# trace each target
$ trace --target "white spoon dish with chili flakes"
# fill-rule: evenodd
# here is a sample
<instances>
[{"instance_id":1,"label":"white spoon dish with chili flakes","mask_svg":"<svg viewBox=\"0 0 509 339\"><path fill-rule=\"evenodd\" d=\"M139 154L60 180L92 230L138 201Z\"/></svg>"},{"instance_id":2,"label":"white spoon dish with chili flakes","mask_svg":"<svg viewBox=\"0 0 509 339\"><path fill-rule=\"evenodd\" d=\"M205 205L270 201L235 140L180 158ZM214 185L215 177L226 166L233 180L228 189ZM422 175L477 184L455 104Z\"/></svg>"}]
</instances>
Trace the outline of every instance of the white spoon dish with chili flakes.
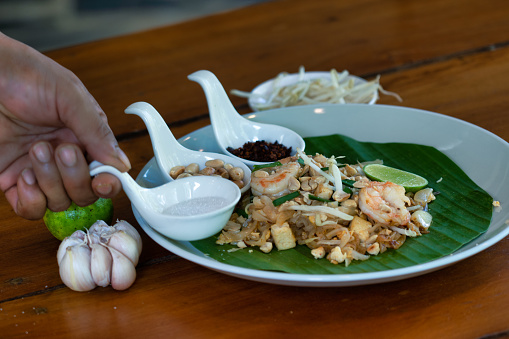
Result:
<instances>
[{"instance_id":1,"label":"white spoon dish with chili flakes","mask_svg":"<svg viewBox=\"0 0 509 339\"><path fill-rule=\"evenodd\" d=\"M308 246L315 260L325 258L334 264L344 263L347 267L353 260L367 260L370 256L382 253L389 249L398 249L403 245L407 237L417 237L428 233L432 220L431 214L427 212L427 205L436 199L431 188L423 188L416 192L407 192L403 186L390 182L371 181L365 174L362 168L369 163L341 164L341 159L333 156L329 158L319 154L310 157L300 150L296 156L286 158L275 163L254 169L251 180L251 196L244 199L244 207L234 213L218 238L217 244L233 244L239 248L258 247L263 252L268 253L275 249L280 251L290 249L300 245Z\"/></svg>"}]
</instances>

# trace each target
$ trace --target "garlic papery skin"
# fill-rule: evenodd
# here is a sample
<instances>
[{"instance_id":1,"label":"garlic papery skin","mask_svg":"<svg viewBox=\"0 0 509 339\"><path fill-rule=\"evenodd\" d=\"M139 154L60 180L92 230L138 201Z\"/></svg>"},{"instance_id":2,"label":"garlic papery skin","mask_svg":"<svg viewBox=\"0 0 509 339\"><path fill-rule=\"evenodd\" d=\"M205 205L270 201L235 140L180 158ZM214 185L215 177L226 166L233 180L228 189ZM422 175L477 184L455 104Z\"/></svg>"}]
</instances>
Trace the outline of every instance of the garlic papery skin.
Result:
<instances>
[{"instance_id":1,"label":"garlic papery skin","mask_svg":"<svg viewBox=\"0 0 509 339\"><path fill-rule=\"evenodd\" d=\"M89 247L84 244L79 245L67 246L66 252L61 261L59 270L61 278L65 285L75 291L88 291L94 289L96 286L91 273L91 251Z\"/></svg>"},{"instance_id":2,"label":"garlic papery skin","mask_svg":"<svg viewBox=\"0 0 509 339\"><path fill-rule=\"evenodd\" d=\"M111 276L111 286L116 290L124 290L130 287L134 282L136 278L136 270L134 265L131 260L126 257L119 251L111 247L108 247L113 259L112 265Z\"/></svg>"},{"instance_id":3,"label":"garlic papery skin","mask_svg":"<svg viewBox=\"0 0 509 339\"><path fill-rule=\"evenodd\" d=\"M111 281L112 257L108 249L102 245L98 243L94 243L89 245L91 250L91 271L92 277L94 281L97 286L105 287L109 285Z\"/></svg>"},{"instance_id":4,"label":"garlic papery skin","mask_svg":"<svg viewBox=\"0 0 509 339\"><path fill-rule=\"evenodd\" d=\"M66 253L67 248L76 245L86 244L86 235L84 231L78 230L69 236L63 239L61 243L57 252L57 259L58 265L60 265L61 261Z\"/></svg>"},{"instance_id":5,"label":"garlic papery skin","mask_svg":"<svg viewBox=\"0 0 509 339\"><path fill-rule=\"evenodd\" d=\"M113 227L118 231L124 231L128 234L136 241L138 249L138 252L141 253L142 249L142 241L141 237L139 233L131 224L124 220L119 220Z\"/></svg>"},{"instance_id":6,"label":"garlic papery skin","mask_svg":"<svg viewBox=\"0 0 509 339\"><path fill-rule=\"evenodd\" d=\"M138 262L140 253L135 239L134 239L128 234L124 230L119 230L112 234L109 239L107 244L109 248L113 248L117 250L127 257L132 262L135 267Z\"/></svg>"},{"instance_id":7,"label":"garlic papery skin","mask_svg":"<svg viewBox=\"0 0 509 339\"><path fill-rule=\"evenodd\" d=\"M101 242L107 242L107 237L116 231L114 227L110 226L102 220L97 220L88 230L88 234L96 234L101 238Z\"/></svg>"},{"instance_id":8,"label":"garlic papery skin","mask_svg":"<svg viewBox=\"0 0 509 339\"><path fill-rule=\"evenodd\" d=\"M89 247L92 243L93 244L105 243L105 242L98 233L92 233L90 232L87 234Z\"/></svg>"}]
</instances>

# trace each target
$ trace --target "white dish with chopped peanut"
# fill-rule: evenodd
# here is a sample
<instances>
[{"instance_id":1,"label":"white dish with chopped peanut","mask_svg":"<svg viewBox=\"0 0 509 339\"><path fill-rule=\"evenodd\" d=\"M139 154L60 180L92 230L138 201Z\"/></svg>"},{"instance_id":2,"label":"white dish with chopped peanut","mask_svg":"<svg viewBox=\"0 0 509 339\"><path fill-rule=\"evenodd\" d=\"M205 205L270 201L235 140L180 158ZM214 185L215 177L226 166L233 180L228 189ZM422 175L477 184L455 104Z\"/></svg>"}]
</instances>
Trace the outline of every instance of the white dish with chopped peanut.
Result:
<instances>
[{"instance_id":1,"label":"white dish with chopped peanut","mask_svg":"<svg viewBox=\"0 0 509 339\"><path fill-rule=\"evenodd\" d=\"M191 150L184 147L176 140L171 131L162 117L152 105L144 102L137 102L129 106L125 111L128 114L134 114L140 116L146 124L152 143L155 157L158 165L167 182L175 180L179 177L184 177L192 175L217 175L231 180L238 185L242 193L246 192L250 187L251 171L242 161L224 154Z\"/></svg>"}]
</instances>

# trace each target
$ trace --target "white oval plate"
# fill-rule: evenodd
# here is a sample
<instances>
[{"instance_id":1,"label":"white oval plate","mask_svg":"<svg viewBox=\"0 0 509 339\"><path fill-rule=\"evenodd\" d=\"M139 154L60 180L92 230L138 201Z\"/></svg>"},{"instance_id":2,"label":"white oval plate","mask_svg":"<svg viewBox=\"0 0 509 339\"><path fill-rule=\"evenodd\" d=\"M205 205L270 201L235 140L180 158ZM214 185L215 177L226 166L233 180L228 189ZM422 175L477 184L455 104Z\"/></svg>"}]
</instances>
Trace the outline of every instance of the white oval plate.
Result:
<instances>
[{"instance_id":1,"label":"white oval plate","mask_svg":"<svg viewBox=\"0 0 509 339\"><path fill-rule=\"evenodd\" d=\"M252 90L251 95L248 100L248 104L253 111L259 111L256 107L257 104L265 104L272 90L273 83L276 78L265 81L257 86ZM328 72L305 72L302 80L311 80L319 78L323 78L330 79L332 73ZM289 74L280 80L278 86L286 86L291 85L295 83L299 80L300 75L298 72L293 74ZM368 82L364 79L353 75L348 75L348 78L353 79L355 85L356 85ZM379 97L378 94L378 90L373 93L373 97L368 104L375 104Z\"/></svg>"},{"instance_id":2,"label":"white oval plate","mask_svg":"<svg viewBox=\"0 0 509 339\"><path fill-rule=\"evenodd\" d=\"M420 275L440 269L476 254L495 244L509 234L509 208L503 208L509 205L509 144L494 134L470 123L443 115L421 110L394 106L355 104L336 105L298 106L250 114L245 116L256 121L283 125L306 137L335 134L346 135L359 141L416 143L433 146L447 155L473 180L496 200L500 201L503 210L494 213L491 224L486 232L451 255L424 264L398 269L366 273L326 275L292 274L243 268L222 263L208 257L187 242L175 241L165 237L155 231L142 219L134 208L135 217L146 233L160 245L179 256L193 262L225 274L250 280L283 285L318 287L364 285L398 280ZM207 126L191 133L180 140L185 147L198 150L203 149L214 152L218 150L211 127ZM143 169L137 179L140 184L149 187L164 183L154 158Z\"/></svg>"}]
</instances>

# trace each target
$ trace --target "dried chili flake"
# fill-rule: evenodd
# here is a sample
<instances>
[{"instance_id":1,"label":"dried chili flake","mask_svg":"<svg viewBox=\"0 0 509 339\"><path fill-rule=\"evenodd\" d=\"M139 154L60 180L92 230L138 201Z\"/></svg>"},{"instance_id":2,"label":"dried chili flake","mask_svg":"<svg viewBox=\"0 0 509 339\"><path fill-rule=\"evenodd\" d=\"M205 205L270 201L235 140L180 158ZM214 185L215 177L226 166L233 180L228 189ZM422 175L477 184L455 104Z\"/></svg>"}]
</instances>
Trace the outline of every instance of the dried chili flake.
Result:
<instances>
[{"instance_id":1,"label":"dried chili flake","mask_svg":"<svg viewBox=\"0 0 509 339\"><path fill-rule=\"evenodd\" d=\"M241 147L234 149L232 147L228 147L227 150L234 155L241 158L253 161L262 162L271 162L291 156L292 147L287 147L281 144L276 141L272 143L262 140L261 141L249 142L246 143Z\"/></svg>"}]
</instances>

